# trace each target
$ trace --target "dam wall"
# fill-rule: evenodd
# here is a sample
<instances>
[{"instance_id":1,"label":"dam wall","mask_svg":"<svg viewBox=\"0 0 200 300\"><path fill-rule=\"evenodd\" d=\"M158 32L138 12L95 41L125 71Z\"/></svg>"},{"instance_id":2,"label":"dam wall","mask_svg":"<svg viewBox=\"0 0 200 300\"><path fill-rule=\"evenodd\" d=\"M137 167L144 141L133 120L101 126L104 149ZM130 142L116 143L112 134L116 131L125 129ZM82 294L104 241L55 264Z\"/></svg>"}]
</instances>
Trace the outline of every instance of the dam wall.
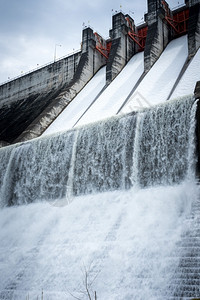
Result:
<instances>
[{"instance_id":1,"label":"dam wall","mask_svg":"<svg viewBox=\"0 0 200 300\"><path fill-rule=\"evenodd\" d=\"M69 83L72 79L77 68L77 66L80 60L81 55L81 51L78 52L60 60L54 62L25 75L13 80L6 83L0 86L0 101L1 105L5 104L9 101L11 103L17 100L19 101L25 98L31 97L31 95L43 92L47 92L51 89L59 89L60 85Z\"/></svg>"},{"instance_id":2,"label":"dam wall","mask_svg":"<svg viewBox=\"0 0 200 300\"><path fill-rule=\"evenodd\" d=\"M84 28L82 36L82 50L70 56L55 62L35 71L0 86L0 126L2 129L0 133L0 140L5 142L10 143L26 140L39 136L49 125L62 110L76 95L92 77L101 66L105 65L105 59L95 48L96 41L92 28Z\"/></svg>"},{"instance_id":3,"label":"dam wall","mask_svg":"<svg viewBox=\"0 0 200 300\"><path fill-rule=\"evenodd\" d=\"M64 84L69 84L74 75L81 57L81 52L77 53L48 65L35 71L7 83L0 86L0 126L2 129L0 133L0 140L5 142L12 143L23 131L44 109L51 102L53 97L57 95Z\"/></svg>"},{"instance_id":4,"label":"dam wall","mask_svg":"<svg viewBox=\"0 0 200 300\"><path fill-rule=\"evenodd\" d=\"M102 66L106 65L106 85L109 85L120 72L133 56L139 52L144 52L144 71L133 88L139 84L143 79L145 75L153 66L171 40L186 34L188 35L188 45L189 57L179 77L182 76L190 60L198 50L200 43L200 25L199 0L195 0L185 1L185 5L171 11L166 1L156 0L148 0L148 11L144 18L145 22L137 27L133 19L127 14L119 12L112 16L112 28L109 33L110 37L107 41L90 28L83 28L81 50L69 56L45 66L32 72L0 86L0 145L5 145L33 139L41 135L74 98L84 87L93 76Z\"/></svg>"}]
</instances>

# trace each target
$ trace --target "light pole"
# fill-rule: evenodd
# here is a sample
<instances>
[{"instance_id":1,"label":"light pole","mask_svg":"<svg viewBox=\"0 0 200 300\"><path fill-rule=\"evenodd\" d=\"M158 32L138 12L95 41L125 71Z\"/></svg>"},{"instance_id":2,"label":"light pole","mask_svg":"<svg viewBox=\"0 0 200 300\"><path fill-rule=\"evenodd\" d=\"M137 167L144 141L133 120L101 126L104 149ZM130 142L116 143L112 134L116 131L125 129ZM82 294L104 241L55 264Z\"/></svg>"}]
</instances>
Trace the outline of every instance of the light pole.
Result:
<instances>
[{"instance_id":1,"label":"light pole","mask_svg":"<svg viewBox=\"0 0 200 300\"><path fill-rule=\"evenodd\" d=\"M56 60L56 48L57 46L61 47L63 45L57 44L55 44L54 57L54 63Z\"/></svg>"}]
</instances>

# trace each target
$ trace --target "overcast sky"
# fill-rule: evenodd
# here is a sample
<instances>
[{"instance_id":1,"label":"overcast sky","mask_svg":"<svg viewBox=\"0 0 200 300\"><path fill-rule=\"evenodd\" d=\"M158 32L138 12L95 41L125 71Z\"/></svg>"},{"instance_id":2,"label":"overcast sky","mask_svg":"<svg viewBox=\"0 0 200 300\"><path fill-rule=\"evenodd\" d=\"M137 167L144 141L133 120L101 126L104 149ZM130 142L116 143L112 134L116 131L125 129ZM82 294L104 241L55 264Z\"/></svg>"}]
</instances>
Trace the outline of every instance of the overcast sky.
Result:
<instances>
[{"instance_id":1,"label":"overcast sky","mask_svg":"<svg viewBox=\"0 0 200 300\"><path fill-rule=\"evenodd\" d=\"M88 26L99 33L104 37L108 37L111 26L112 18L112 14L116 11L122 10L122 12L130 14L137 24L143 21L144 14L147 10L147 0L53 0L0 0L0 83L50 62L54 59L56 44L56 59L64 56L80 48L83 25ZM183 4L185 0L169 0L170 7L175 7L179 4Z\"/></svg>"}]
</instances>

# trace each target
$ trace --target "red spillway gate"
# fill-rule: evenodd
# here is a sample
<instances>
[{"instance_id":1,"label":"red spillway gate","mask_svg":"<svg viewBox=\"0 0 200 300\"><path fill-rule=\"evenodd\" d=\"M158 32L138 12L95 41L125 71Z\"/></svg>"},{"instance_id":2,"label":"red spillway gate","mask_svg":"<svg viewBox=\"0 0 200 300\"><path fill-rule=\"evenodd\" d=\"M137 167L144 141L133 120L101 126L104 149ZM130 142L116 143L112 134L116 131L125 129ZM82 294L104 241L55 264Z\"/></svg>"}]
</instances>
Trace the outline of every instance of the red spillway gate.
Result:
<instances>
[{"instance_id":1,"label":"red spillway gate","mask_svg":"<svg viewBox=\"0 0 200 300\"><path fill-rule=\"evenodd\" d=\"M126 19L129 25L129 29L130 28L128 32L129 37L136 43L139 47L138 51L142 51L144 50L147 34L148 28L145 24L145 26L138 29L136 33L134 30L132 24L129 18L130 17L126 17Z\"/></svg>"},{"instance_id":2,"label":"red spillway gate","mask_svg":"<svg viewBox=\"0 0 200 300\"><path fill-rule=\"evenodd\" d=\"M165 0L161 2L165 12L165 16L164 18L168 24L172 27L174 31L176 36L182 35L186 33L187 33L188 29L189 11L189 9L184 7L176 12L171 12L167 3ZM134 30L132 23L129 17L126 17L129 29L128 31L128 35L139 47L138 51L144 51L147 34L148 28L149 27L145 24L139 27ZM110 41L104 41L100 35L96 32L95 31L96 41L96 48L107 60L109 55L111 47L112 42Z\"/></svg>"},{"instance_id":3,"label":"red spillway gate","mask_svg":"<svg viewBox=\"0 0 200 300\"><path fill-rule=\"evenodd\" d=\"M111 43L113 42L109 41L103 41L102 37L96 32L94 34L96 37L96 47L95 47L97 51L98 51L107 59L108 59L111 47Z\"/></svg>"},{"instance_id":4,"label":"red spillway gate","mask_svg":"<svg viewBox=\"0 0 200 300\"><path fill-rule=\"evenodd\" d=\"M164 18L167 22L173 29L174 30L176 35L181 35L187 33L188 29L189 11L189 9L188 8L184 8L184 9L175 13L171 15L170 12L167 2L163 0L162 3L164 9L166 13L166 15Z\"/></svg>"}]
</instances>

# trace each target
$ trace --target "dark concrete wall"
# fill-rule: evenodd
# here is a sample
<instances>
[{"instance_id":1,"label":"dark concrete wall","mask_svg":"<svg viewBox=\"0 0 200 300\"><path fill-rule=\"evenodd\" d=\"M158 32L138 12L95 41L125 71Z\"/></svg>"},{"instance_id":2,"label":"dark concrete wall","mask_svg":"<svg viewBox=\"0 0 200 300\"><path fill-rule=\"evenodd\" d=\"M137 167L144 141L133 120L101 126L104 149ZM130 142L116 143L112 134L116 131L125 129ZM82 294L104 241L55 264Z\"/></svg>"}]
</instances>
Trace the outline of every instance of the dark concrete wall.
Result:
<instances>
[{"instance_id":1,"label":"dark concrete wall","mask_svg":"<svg viewBox=\"0 0 200 300\"><path fill-rule=\"evenodd\" d=\"M125 17L129 17L130 21L131 21L134 28L135 28L134 22L131 17L120 12L112 16L112 28L110 31L110 35L112 42L111 50L109 56L107 63L106 74L106 82L109 83L116 77L130 59L137 51L137 46L134 41L130 39L128 35L129 25Z\"/></svg>"},{"instance_id":2,"label":"dark concrete wall","mask_svg":"<svg viewBox=\"0 0 200 300\"><path fill-rule=\"evenodd\" d=\"M200 1L198 0L190 0L189 3L189 15L188 34L188 45L189 57L190 57L194 56L196 52L200 45Z\"/></svg>"},{"instance_id":3,"label":"dark concrete wall","mask_svg":"<svg viewBox=\"0 0 200 300\"><path fill-rule=\"evenodd\" d=\"M188 0L190 4L190 6L194 5L200 2L199 0Z\"/></svg>"},{"instance_id":4,"label":"dark concrete wall","mask_svg":"<svg viewBox=\"0 0 200 300\"><path fill-rule=\"evenodd\" d=\"M148 72L152 66L156 61L159 57L168 43L170 39L170 34L171 32L169 26L163 20L165 15L165 11L161 3L161 0L148 0L148 12L145 17L146 21L148 25L148 29L145 47L144 54L144 64L145 72Z\"/></svg>"},{"instance_id":5,"label":"dark concrete wall","mask_svg":"<svg viewBox=\"0 0 200 300\"><path fill-rule=\"evenodd\" d=\"M50 64L42 68L21 77L0 86L0 105L10 102L15 101L19 101L39 93L48 91L51 89L55 89L59 88L59 86L70 82L77 68L81 55L81 51L77 53L63 59Z\"/></svg>"},{"instance_id":6,"label":"dark concrete wall","mask_svg":"<svg viewBox=\"0 0 200 300\"><path fill-rule=\"evenodd\" d=\"M95 50L96 43L94 34L92 29L88 28L83 30L82 41L82 49L80 52L28 74L1 86L0 91L0 141L12 143L33 138L39 136L84 86L90 80L93 75L101 66L105 64L105 58L100 53Z\"/></svg>"},{"instance_id":7,"label":"dark concrete wall","mask_svg":"<svg viewBox=\"0 0 200 300\"><path fill-rule=\"evenodd\" d=\"M196 173L198 178L200 179L200 103L199 105L200 97L200 81L198 81L195 88L194 93L196 99L199 100L197 105L196 118L197 123L196 128L197 145L197 164Z\"/></svg>"},{"instance_id":8,"label":"dark concrete wall","mask_svg":"<svg viewBox=\"0 0 200 300\"><path fill-rule=\"evenodd\" d=\"M196 84L194 92L195 98L200 100L200 82L199 80Z\"/></svg>"}]
</instances>

